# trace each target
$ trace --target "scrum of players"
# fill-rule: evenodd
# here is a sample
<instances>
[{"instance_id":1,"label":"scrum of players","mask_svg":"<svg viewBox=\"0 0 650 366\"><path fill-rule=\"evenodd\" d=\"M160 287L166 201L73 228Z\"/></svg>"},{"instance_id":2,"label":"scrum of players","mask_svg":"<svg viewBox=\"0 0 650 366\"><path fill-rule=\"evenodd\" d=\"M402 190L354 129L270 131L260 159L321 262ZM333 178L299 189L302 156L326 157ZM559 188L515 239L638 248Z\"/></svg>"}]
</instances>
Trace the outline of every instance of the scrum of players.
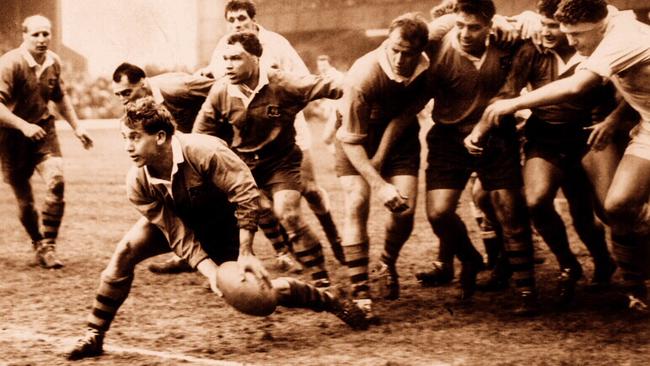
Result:
<instances>
[{"instance_id":1,"label":"scrum of players","mask_svg":"<svg viewBox=\"0 0 650 366\"><path fill-rule=\"evenodd\" d=\"M415 13L401 14L390 23L386 40L376 49L357 59L344 76L330 66L327 57L319 57L319 75L312 74L286 39L256 23L256 6L251 0L229 0L224 13L229 32L218 42L209 65L192 75L177 72L148 77L139 66L124 62L113 73L113 91L126 107L120 130L133 165L127 176L128 199L142 215L120 241L101 276L85 334L67 355L73 360L102 354L104 336L130 290L136 264L148 258L172 251L171 259L149 266L153 273L201 272L214 292L221 295L218 272L221 263L236 261L242 278L249 271L272 296L274 305L330 312L354 329L366 329L381 317L373 311L373 301L399 299L398 256L413 230L421 160L420 128L426 128L425 211L440 247L428 270L415 274L422 287L448 286L455 278L454 258L459 259L459 301L468 302L477 291L493 292L495 297L512 286L517 299L513 314L528 316L540 314L534 269L533 227L553 253L558 265L555 298L559 307L569 306L584 270L570 247L565 224L553 205L561 187L576 233L589 252L594 268L586 287L597 290L610 285L616 269L621 271L623 296L631 313L648 313L645 248L650 230L650 174L650 98L650 28L628 11L619 10L602 0L538 0L535 10L510 17L499 16L492 0L446 0L432 9L430 21ZM31 16L23 24L23 45L0 57L0 144L3 176L15 193L22 223L33 242L37 260L44 269L64 266L56 253L56 238L63 213L63 180L60 150L47 102L53 100L84 146L92 148L92 140L80 124L60 84L60 60L48 48L52 24L43 16ZM302 110L309 102L323 98L336 99L327 130L335 155L335 170L344 194L343 227L339 232L332 217L328 194L316 182L309 152L310 143ZM335 257L349 277L345 296L334 290L325 263L323 245L300 211L303 197L319 219ZM371 192L388 209L382 253L377 263L370 266L368 225ZM487 262L471 241L465 224L456 211L462 193L470 180ZM277 254L276 263L288 276L273 279L253 252L253 236L260 227ZM37 170L49 188L39 218L28 181ZM418 113L433 100L432 126L418 122ZM491 271L485 282L477 282L478 272ZM310 281L290 277L304 270ZM371 288L370 275L376 277L378 288ZM608 246L604 224L612 234Z\"/></svg>"}]
</instances>

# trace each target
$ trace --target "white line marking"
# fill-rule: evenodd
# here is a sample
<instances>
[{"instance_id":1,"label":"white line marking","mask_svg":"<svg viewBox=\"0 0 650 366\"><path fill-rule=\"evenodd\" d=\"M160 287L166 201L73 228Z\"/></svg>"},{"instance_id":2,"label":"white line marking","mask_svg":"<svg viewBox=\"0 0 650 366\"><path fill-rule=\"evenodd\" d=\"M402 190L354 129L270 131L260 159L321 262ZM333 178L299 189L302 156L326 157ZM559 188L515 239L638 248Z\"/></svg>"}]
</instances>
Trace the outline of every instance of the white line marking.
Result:
<instances>
[{"instance_id":1,"label":"white line marking","mask_svg":"<svg viewBox=\"0 0 650 366\"><path fill-rule=\"evenodd\" d=\"M200 358L178 353L151 350L135 347L125 347L112 344L104 344L104 350L111 353L132 353L172 360L176 360L211 366L239 366L250 365L237 362ZM17 340L28 341L45 341L56 345L62 348L73 346L77 340L76 338L52 336L36 332L26 328L12 328L4 326L0 330L0 340L7 341Z\"/></svg>"}]
</instances>

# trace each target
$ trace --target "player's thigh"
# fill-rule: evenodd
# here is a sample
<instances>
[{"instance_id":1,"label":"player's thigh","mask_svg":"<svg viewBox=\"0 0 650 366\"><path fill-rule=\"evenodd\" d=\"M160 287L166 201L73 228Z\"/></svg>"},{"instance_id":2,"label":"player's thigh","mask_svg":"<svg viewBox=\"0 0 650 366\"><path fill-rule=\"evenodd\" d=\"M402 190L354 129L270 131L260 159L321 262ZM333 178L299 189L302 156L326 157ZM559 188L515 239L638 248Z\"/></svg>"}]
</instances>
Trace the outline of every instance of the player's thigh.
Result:
<instances>
[{"instance_id":1,"label":"player's thigh","mask_svg":"<svg viewBox=\"0 0 650 366\"><path fill-rule=\"evenodd\" d=\"M130 274L135 266L142 261L148 258L171 251L168 241L160 229L142 217L134 224L118 243L106 269L105 272L113 275L122 276Z\"/></svg>"},{"instance_id":2,"label":"player's thigh","mask_svg":"<svg viewBox=\"0 0 650 366\"><path fill-rule=\"evenodd\" d=\"M417 201L418 185L418 177L411 175L396 175L388 178L389 183L393 184L398 190L401 194L407 198L408 209L400 213L399 215L412 215L414 214Z\"/></svg>"},{"instance_id":3,"label":"player's thigh","mask_svg":"<svg viewBox=\"0 0 650 366\"><path fill-rule=\"evenodd\" d=\"M609 189L612 183L616 170L621 159L620 149L614 143L609 143L603 150L591 150L582 158L582 166L590 182L598 202L598 206L602 209Z\"/></svg>"},{"instance_id":4,"label":"player's thigh","mask_svg":"<svg viewBox=\"0 0 650 366\"><path fill-rule=\"evenodd\" d=\"M300 168L301 170L301 177L303 184L308 189L312 186L316 184L315 181L315 174L310 150L302 150L302 160Z\"/></svg>"},{"instance_id":5,"label":"player's thigh","mask_svg":"<svg viewBox=\"0 0 650 366\"><path fill-rule=\"evenodd\" d=\"M638 208L647 203L649 198L650 190L650 161L634 155L629 154L625 154L621 160L614 175L613 180L605 201L605 206L608 213L613 214L617 214Z\"/></svg>"},{"instance_id":6,"label":"player's thigh","mask_svg":"<svg viewBox=\"0 0 650 366\"><path fill-rule=\"evenodd\" d=\"M526 160L523 167L524 189L527 206L532 209L546 205L551 204L564 177L564 173L561 168L552 162L541 157L531 157Z\"/></svg>"}]
</instances>

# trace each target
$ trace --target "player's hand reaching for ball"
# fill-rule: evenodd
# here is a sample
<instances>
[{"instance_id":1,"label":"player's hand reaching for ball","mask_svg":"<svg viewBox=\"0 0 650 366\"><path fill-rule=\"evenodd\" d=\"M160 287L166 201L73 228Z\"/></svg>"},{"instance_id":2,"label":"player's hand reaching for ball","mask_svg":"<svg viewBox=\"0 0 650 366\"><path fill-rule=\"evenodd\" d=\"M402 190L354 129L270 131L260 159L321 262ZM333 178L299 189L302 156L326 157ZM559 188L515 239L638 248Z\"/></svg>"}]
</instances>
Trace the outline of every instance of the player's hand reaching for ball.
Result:
<instances>
[{"instance_id":1,"label":"player's hand reaching for ball","mask_svg":"<svg viewBox=\"0 0 650 366\"><path fill-rule=\"evenodd\" d=\"M268 272L263 265L259 259L253 255L244 255L240 254L237 261L239 265L241 272L241 277L243 282L245 279L245 272L250 272L263 284L271 288L270 276Z\"/></svg>"}]
</instances>

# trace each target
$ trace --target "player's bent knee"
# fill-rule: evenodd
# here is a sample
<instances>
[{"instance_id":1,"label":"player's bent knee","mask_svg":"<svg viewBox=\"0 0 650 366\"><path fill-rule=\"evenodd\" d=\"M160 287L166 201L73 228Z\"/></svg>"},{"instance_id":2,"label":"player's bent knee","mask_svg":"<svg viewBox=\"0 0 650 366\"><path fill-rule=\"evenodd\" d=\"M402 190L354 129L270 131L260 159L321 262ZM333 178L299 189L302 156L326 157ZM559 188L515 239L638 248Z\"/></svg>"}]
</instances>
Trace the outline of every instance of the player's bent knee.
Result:
<instances>
[{"instance_id":1,"label":"player's bent knee","mask_svg":"<svg viewBox=\"0 0 650 366\"><path fill-rule=\"evenodd\" d=\"M65 186L64 177L61 175L57 175L52 178L48 184L48 190L51 196L58 201L62 201L64 196L64 192Z\"/></svg>"}]
</instances>

